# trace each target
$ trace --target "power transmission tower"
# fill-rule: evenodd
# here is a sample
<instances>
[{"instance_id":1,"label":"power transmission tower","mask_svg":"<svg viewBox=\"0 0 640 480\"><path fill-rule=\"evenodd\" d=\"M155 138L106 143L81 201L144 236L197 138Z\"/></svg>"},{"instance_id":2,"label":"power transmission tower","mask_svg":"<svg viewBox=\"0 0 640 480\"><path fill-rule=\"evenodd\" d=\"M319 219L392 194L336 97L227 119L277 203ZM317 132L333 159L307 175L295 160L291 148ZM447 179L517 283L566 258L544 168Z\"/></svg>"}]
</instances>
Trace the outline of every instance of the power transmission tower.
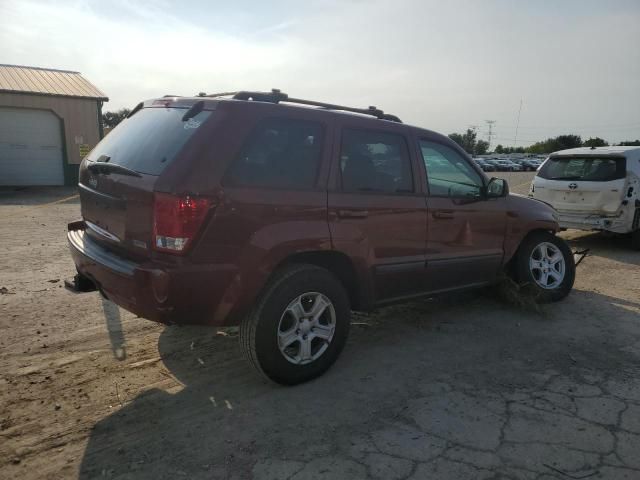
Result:
<instances>
[{"instance_id":1,"label":"power transmission tower","mask_svg":"<svg viewBox=\"0 0 640 480\"><path fill-rule=\"evenodd\" d=\"M519 109L518 111L517 122L515 131L514 144L513 143L514 150L517 146L517 140L519 125L522 107L522 100L521 98L520 103Z\"/></svg>"},{"instance_id":2,"label":"power transmission tower","mask_svg":"<svg viewBox=\"0 0 640 480\"><path fill-rule=\"evenodd\" d=\"M489 144L488 151L490 150L492 141L493 133L493 125L497 122L494 120L485 120L485 122L488 126L488 133L487 135Z\"/></svg>"}]
</instances>

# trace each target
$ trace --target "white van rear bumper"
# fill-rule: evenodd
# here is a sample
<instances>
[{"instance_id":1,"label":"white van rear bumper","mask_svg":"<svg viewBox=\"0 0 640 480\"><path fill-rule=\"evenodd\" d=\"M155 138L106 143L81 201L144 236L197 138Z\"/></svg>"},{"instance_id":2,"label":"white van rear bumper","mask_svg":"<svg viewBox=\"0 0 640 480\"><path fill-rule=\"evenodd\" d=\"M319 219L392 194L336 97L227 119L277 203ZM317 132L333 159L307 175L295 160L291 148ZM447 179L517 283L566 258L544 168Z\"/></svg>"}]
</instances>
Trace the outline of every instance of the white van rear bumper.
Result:
<instances>
[{"instance_id":1,"label":"white van rear bumper","mask_svg":"<svg viewBox=\"0 0 640 480\"><path fill-rule=\"evenodd\" d=\"M634 230L633 222L634 218L633 211L631 215L625 214L616 217L599 215L598 214L558 212L558 222L561 228L585 230L603 230L618 233L628 233Z\"/></svg>"}]
</instances>

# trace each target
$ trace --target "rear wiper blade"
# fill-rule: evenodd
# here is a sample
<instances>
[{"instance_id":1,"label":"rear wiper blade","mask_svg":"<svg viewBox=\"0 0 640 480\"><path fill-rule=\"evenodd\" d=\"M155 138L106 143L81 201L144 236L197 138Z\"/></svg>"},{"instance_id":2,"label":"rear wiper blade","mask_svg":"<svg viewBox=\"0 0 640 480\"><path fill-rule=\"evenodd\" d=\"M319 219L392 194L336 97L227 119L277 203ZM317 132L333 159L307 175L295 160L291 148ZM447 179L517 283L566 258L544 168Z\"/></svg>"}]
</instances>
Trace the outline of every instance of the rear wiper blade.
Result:
<instances>
[{"instance_id":1,"label":"rear wiper blade","mask_svg":"<svg viewBox=\"0 0 640 480\"><path fill-rule=\"evenodd\" d=\"M95 162L88 164L87 169L92 172L97 173L109 174L110 173L118 173L123 175L127 175L141 178L143 176L141 174L135 171L123 166L113 163L100 162L100 163Z\"/></svg>"},{"instance_id":2,"label":"rear wiper blade","mask_svg":"<svg viewBox=\"0 0 640 480\"><path fill-rule=\"evenodd\" d=\"M568 180L566 181L575 180L579 180L583 177L579 176L561 176L559 177L550 177L549 180Z\"/></svg>"}]
</instances>

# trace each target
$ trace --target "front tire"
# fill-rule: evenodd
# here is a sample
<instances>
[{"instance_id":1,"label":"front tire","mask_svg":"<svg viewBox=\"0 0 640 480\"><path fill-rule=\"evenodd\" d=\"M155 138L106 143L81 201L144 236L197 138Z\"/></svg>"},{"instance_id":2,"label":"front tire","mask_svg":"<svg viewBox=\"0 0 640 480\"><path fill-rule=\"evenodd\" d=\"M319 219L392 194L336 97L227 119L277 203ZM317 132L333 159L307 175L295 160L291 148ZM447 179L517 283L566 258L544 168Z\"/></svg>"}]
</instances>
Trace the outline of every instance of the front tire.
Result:
<instances>
[{"instance_id":1,"label":"front tire","mask_svg":"<svg viewBox=\"0 0 640 480\"><path fill-rule=\"evenodd\" d=\"M290 266L276 272L265 288L256 305L240 326L240 342L246 356L258 372L276 383L292 385L304 382L322 375L336 361L346 342L350 323L350 306L348 296L340 281L328 270L312 265L301 264Z\"/></svg>"},{"instance_id":2,"label":"front tire","mask_svg":"<svg viewBox=\"0 0 640 480\"><path fill-rule=\"evenodd\" d=\"M534 232L525 238L520 246L516 255L516 273L518 282L522 285L531 285L535 293L536 301L540 303L547 303L554 302L564 299L570 292L573 286L575 278L575 264L573 254L567 243L562 239L548 232Z\"/></svg>"}]
</instances>

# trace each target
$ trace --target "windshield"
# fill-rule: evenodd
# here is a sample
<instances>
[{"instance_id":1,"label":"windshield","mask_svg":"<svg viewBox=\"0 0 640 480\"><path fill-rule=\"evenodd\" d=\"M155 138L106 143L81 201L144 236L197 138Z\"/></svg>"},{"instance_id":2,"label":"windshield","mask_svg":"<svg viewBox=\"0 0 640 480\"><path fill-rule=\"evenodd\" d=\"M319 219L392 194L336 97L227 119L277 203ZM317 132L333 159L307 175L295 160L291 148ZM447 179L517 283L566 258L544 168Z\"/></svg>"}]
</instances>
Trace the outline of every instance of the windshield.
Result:
<instances>
[{"instance_id":1,"label":"windshield","mask_svg":"<svg viewBox=\"0 0 640 480\"><path fill-rule=\"evenodd\" d=\"M172 162L187 141L207 118L211 115L212 111L202 111L186 121L181 120L187 110L174 108L144 108L123 122L103 139L90 153L86 158L91 161L96 161L103 156L108 157L108 162L145 174L158 175Z\"/></svg>"},{"instance_id":2,"label":"windshield","mask_svg":"<svg viewBox=\"0 0 640 480\"><path fill-rule=\"evenodd\" d=\"M626 174L626 160L623 158L601 157L552 157L544 164L538 173L539 177L551 180L576 180L602 182L610 181L625 178Z\"/></svg>"}]
</instances>

